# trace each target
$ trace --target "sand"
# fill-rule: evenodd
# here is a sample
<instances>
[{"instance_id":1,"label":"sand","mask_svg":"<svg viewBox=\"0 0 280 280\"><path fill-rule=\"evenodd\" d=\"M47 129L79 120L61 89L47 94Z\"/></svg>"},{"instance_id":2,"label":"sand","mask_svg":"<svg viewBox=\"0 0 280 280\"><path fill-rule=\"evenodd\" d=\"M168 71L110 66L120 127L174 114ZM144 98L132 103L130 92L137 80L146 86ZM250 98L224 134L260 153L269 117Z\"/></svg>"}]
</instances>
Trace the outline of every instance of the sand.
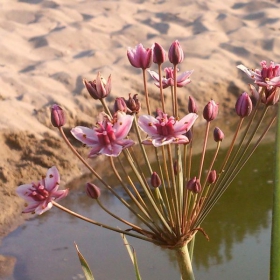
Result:
<instances>
[{"instance_id":1,"label":"sand","mask_svg":"<svg viewBox=\"0 0 280 280\"><path fill-rule=\"evenodd\" d=\"M141 71L130 66L126 56L126 49L140 43L149 48L154 42L158 42L167 50L174 40L179 40L185 52L185 61L179 66L182 71L194 69L191 83L179 93L181 112L186 110L188 95L194 96L201 108L211 98L221 105L220 119L231 113L237 95L247 90L249 79L235 67L241 63L254 69L263 60L280 62L280 36L279 1L232 1L210 0L184 1L180 0L166 1L149 0L145 1L127 1L57 0L53 1L39 0L0 0L0 145L0 236L3 236L24 220L20 213L24 202L15 195L16 186L40 178L50 166L55 165L59 168L63 185L84 174L85 170L69 151L50 121L50 106L55 103L61 104L67 114L66 131L77 124L90 125L94 122L100 106L89 97L82 83L83 78L94 80L99 70L106 79L112 73L113 90L108 100L110 107L115 97L138 93L144 104L141 76ZM158 92L150 79L149 91L157 103ZM9 260L0 259L0 269L2 264ZM87 152L81 148L82 154Z\"/></svg>"}]
</instances>

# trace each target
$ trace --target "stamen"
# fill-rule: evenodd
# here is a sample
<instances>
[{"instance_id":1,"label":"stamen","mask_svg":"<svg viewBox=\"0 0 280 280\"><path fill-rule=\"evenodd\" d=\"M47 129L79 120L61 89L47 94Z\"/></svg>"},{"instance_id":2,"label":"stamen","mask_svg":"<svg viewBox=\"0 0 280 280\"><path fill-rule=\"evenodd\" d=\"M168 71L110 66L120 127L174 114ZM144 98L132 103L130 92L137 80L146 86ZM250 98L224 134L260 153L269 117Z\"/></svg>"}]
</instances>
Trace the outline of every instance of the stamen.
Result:
<instances>
[{"instance_id":1,"label":"stamen","mask_svg":"<svg viewBox=\"0 0 280 280\"><path fill-rule=\"evenodd\" d=\"M83 134L83 138L86 138L86 134Z\"/></svg>"}]
</instances>

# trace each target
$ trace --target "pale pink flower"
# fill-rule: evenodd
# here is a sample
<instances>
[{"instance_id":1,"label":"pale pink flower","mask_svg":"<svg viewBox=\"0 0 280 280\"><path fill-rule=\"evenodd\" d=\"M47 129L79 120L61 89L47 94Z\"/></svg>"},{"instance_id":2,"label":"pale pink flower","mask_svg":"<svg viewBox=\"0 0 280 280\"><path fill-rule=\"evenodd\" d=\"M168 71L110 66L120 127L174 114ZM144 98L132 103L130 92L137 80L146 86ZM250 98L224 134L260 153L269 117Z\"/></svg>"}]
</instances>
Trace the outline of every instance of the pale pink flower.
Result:
<instances>
[{"instance_id":1,"label":"pale pink flower","mask_svg":"<svg viewBox=\"0 0 280 280\"><path fill-rule=\"evenodd\" d=\"M156 147L172 143L179 144L186 144L190 142L187 136L183 135L185 133L191 128L198 116L197 114L193 113L188 114L180 120L176 120L173 116L167 117L169 116L158 109L158 116L155 118L149 115L142 115L139 117L138 124L141 129L148 134L149 138L143 141L143 144L152 144Z\"/></svg>"},{"instance_id":2,"label":"pale pink flower","mask_svg":"<svg viewBox=\"0 0 280 280\"><path fill-rule=\"evenodd\" d=\"M142 44L138 44L135 48L130 48L130 46L127 50L127 56L130 62L133 67L145 69L149 68L152 62L153 54L153 52L151 48L149 48L145 49Z\"/></svg>"},{"instance_id":3,"label":"pale pink flower","mask_svg":"<svg viewBox=\"0 0 280 280\"><path fill-rule=\"evenodd\" d=\"M164 69L166 76L162 78L162 84L163 88L166 88L170 86L174 86L174 68L171 67L167 67ZM177 76L177 87L182 87L186 85L191 82L190 77L191 73L192 75L193 70L189 71L186 71ZM156 81L155 84L158 87L160 87L159 78L159 74L154 71L152 71L148 70L148 71L153 79Z\"/></svg>"},{"instance_id":4,"label":"pale pink flower","mask_svg":"<svg viewBox=\"0 0 280 280\"><path fill-rule=\"evenodd\" d=\"M58 200L65 197L68 193L68 189L64 190L58 190L60 181L60 176L56 167L54 166L48 169L46 177L45 177L37 183L33 183L21 185L17 188L16 193L21 197L27 201L28 205L24 210L23 213L27 213L34 212L39 215L45 212L51 208L53 204L52 203L53 200Z\"/></svg>"},{"instance_id":5,"label":"pale pink flower","mask_svg":"<svg viewBox=\"0 0 280 280\"><path fill-rule=\"evenodd\" d=\"M116 114L116 119L111 120L109 116L104 113L99 114L99 119L97 123L97 127L93 128L93 129L81 126L78 126L72 129L71 132L73 136L84 144L92 148L88 156L93 157L102 154L109 156L117 156L121 153L122 149L130 147L134 144L134 140L125 139L132 125L133 120L133 116L122 113L119 110Z\"/></svg>"},{"instance_id":6,"label":"pale pink flower","mask_svg":"<svg viewBox=\"0 0 280 280\"><path fill-rule=\"evenodd\" d=\"M249 69L243 65L238 65L237 68L238 68L247 74L250 78L254 79L256 84L260 86L267 87L273 86L278 87L280 87L280 64L276 64L272 61L268 67L266 61L262 61L260 64L262 67L262 69L257 69L253 70Z\"/></svg>"}]
</instances>

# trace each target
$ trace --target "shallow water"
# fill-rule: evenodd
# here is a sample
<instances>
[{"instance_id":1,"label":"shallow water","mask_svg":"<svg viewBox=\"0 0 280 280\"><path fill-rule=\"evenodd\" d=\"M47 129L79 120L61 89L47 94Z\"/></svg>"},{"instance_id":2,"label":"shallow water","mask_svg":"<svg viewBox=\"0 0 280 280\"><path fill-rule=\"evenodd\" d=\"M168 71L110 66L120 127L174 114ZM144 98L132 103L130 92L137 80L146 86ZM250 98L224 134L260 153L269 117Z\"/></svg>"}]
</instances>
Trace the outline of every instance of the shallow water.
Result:
<instances>
[{"instance_id":1,"label":"shallow water","mask_svg":"<svg viewBox=\"0 0 280 280\"><path fill-rule=\"evenodd\" d=\"M221 199L202 225L210 238L209 243L202 234L197 233L194 256L194 268L196 279L203 280L225 279L230 280L242 279L247 280L261 280L268 279L269 267L270 235L273 180L273 151L274 145L267 144L261 146L242 172ZM115 280L135 279L132 265L119 234L91 225L70 216L55 208L43 215L32 219L28 221L4 239L0 249L0 253L16 257L17 261L13 277L8 278L17 280L84 279L74 247L74 240L89 263L97 280L117 279ZM136 251L142 278L151 280L166 279L180 279L176 263L174 257L169 250L163 250L149 243L127 237L130 243ZM71 192L70 196L63 200L62 204L86 216L111 225L119 225L114 219L103 212L94 201L86 197L82 188ZM120 205L118 201L107 192L102 192L102 201L112 212L116 213L129 220L135 221Z\"/></svg>"}]
</instances>

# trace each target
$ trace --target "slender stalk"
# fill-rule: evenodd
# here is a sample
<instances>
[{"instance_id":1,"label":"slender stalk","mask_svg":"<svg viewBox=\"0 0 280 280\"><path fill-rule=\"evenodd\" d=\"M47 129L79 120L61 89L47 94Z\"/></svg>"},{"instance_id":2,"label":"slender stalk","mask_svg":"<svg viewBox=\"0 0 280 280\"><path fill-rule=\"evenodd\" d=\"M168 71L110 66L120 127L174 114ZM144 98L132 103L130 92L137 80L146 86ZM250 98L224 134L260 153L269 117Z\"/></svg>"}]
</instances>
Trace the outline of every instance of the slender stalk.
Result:
<instances>
[{"instance_id":1,"label":"slender stalk","mask_svg":"<svg viewBox=\"0 0 280 280\"><path fill-rule=\"evenodd\" d=\"M202 223L202 222L219 199L227 188L235 178L238 174L239 172L244 166L250 158L263 139L266 134L274 122L276 118L276 116L274 116L271 120L266 128L257 141L254 145L249 154L246 154L246 158L241 162L238 162L238 166L237 164L232 172L232 173L223 184L222 188L218 189L215 195L211 195L207 201L206 205L205 206L199 214L199 218L194 223L193 227L197 227L198 225Z\"/></svg>"},{"instance_id":2,"label":"slender stalk","mask_svg":"<svg viewBox=\"0 0 280 280\"><path fill-rule=\"evenodd\" d=\"M162 111L165 112L165 106L164 97L162 83L162 75L161 64L158 64L159 81L160 87L160 93L161 99Z\"/></svg>"},{"instance_id":3,"label":"slender stalk","mask_svg":"<svg viewBox=\"0 0 280 280\"><path fill-rule=\"evenodd\" d=\"M96 221L90 219L75 212L59 204L54 201L52 201L53 205L60 209L61 210L69 214L87 222L103 228L105 228L116 232L121 233L138 238L149 242L155 243L155 240L128 232L129 231L124 231L117 228L112 227L105 224L100 223Z\"/></svg>"},{"instance_id":4,"label":"slender stalk","mask_svg":"<svg viewBox=\"0 0 280 280\"><path fill-rule=\"evenodd\" d=\"M149 169L150 174L152 174L152 169L149 161L148 158L146 151L143 144L142 145L142 141L139 129L137 122L136 117L134 117L133 124L134 129L136 130L136 134L138 139L141 150L144 157L145 161L146 164Z\"/></svg>"},{"instance_id":5,"label":"slender stalk","mask_svg":"<svg viewBox=\"0 0 280 280\"><path fill-rule=\"evenodd\" d=\"M183 247L177 248L175 249L177 260L181 274L181 279L184 280L195 280L192 267L191 261L189 253L187 244L186 243Z\"/></svg>"},{"instance_id":6,"label":"slender stalk","mask_svg":"<svg viewBox=\"0 0 280 280\"><path fill-rule=\"evenodd\" d=\"M180 234L181 232L181 222L180 217L178 196L175 177L173 166L173 162L171 148L170 144L168 144L167 147L169 160L171 176L172 184L171 191L173 194L175 209L176 221L175 225L177 234Z\"/></svg>"},{"instance_id":7,"label":"slender stalk","mask_svg":"<svg viewBox=\"0 0 280 280\"><path fill-rule=\"evenodd\" d=\"M112 118L112 115L107 105L107 103L106 103L104 98L100 99L101 102L103 107L108 115Z\"/></svg>"},{"instance_id":8,"label":"slender stalk","mask_svg":"<svg viewBox=\"0 0 280 280\"><path fill-rule=\"evenodd\" d=\"M146 69L142 69L143 79L144 86L145 96L147 109L149 116L151 113L149 101L149 95L147 87L146 73Z\"/></svg>"},{"instance_id":9,"label":"slender stalk","mask_svg":"<svg viewBox=\"0 0 280 280\"><path fill-rule=\"evenodd\" d=\"M179 116L178 115L178 105L177 90L177 65L174 64L174 73L173 71L174 75L174 99L175 109L175 113L174 115L177 120Z\"/></svg>"},{"instance_id":10,"label":"slender stalk","mask_svg":"<svg viewBox=\"0 0 280 280\"><path fill-rule=\"evenodd\" d=\"M275 165L275 183L273 195L272 221L271 240L270 268L270 280L276 280L280 279L280 269L279 271L280 263L280 111L278 105L277 128L276 146Z\"/></svg>"},{"instance_id":11,"label":"slender stalk","mask_svg":"<svg viewBox=\"0 0 280 280\"><path fill-rule=\"evenodd\" d=\"M201 178L201 177L203 166L204 160L206 149L207 142L209 131L210 126L210 122L208 120L206 127L204 141L202 153L201 158L198 176L199 181Z\"/></svg>"}]
</instances>

